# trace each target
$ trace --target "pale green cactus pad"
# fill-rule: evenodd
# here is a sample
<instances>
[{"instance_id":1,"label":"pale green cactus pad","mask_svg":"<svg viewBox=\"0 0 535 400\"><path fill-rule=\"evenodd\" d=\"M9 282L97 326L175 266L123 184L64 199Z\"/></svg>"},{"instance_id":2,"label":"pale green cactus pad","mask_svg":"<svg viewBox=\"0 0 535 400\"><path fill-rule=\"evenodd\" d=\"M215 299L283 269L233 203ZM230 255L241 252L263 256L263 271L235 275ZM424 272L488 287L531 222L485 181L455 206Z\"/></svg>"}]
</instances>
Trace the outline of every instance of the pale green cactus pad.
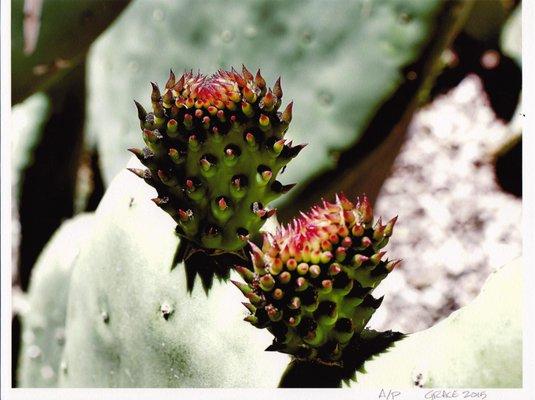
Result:
<instances>
[{"instance_id":1,"label":"pale green cactus pad","mask_svg":"<svg viewBox=\"0 0 535 400\"><path fill-rule=\"evenodd\" d=\"M112 183L97 210L93 232L81 250L75 264L71 280L65 332L66 343L62 358L63 367L58 384L63 387L275 387L289 359L286 355L263 351L271 340L269 333L252 329L243 329L244 311L240 303L241 295L226 284L215 281L208 297L199 284L189 294L184 269L181 265L171 271L170 267L179 239L174 231L175 222L149 200L155 193L154 189L124 169ZM140 163L134 158L128 167L140 167Z\"/></svg>"},{"instance_id":2,"label":"pale green cactus pad","mask_svg":"<svg viewBox=\"0 0 535 400\"><path fill-rule=\"evenodd\" d=\"M523 286L522 259L512 261L492 274L488 279L477 298L467 306L456 311L447 318L429 329L409 335L404 339L395 343L389 351L365 363L364 366L366 373L357 373L356 382L352 382L349 386L354 389L383 387L406 388L415 387L438 388L518 388L522 387Z\"/></svg>"},{"instance_id":3,"label":"pale green cactus pad","mask_svg":"<svg viewBox=\"0 0 535 400\"><path fill-rule=\"evenodd\" d=\"M32 272L32 279L27 298L27 308L22 316L23 331L21 353L18 373L19 387L55 387L62 369L61 358L65 342L65 320L71 274L81 247L90 236L94 218L93 214L82 214L71 220L66 221L56 232L41 254Z\"/></svg>"}]
</instances>

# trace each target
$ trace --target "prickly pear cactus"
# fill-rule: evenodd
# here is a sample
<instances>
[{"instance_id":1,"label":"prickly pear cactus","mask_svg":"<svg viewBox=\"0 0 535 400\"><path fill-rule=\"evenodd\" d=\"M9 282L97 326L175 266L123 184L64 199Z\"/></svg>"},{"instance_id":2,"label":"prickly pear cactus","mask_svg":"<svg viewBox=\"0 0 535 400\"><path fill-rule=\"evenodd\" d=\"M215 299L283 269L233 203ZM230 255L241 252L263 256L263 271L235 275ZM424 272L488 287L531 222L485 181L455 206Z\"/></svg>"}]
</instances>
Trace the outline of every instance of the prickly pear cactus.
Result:
<instances>
[{"instance_id":1,"label":"prickly pear cactus","mask_svg":"<svg viewBox=\"0 0 535 400\"><path fill-rule=\"evenodd\" d=\"M522 67L522 4L520 3L510 15L504 26L500 36L500 45L504 53L512 58Z\"/></svg>"},{"instance_id":2,"label":"prickly pear cactus","mask_svg":"<svg viewBox=\"0 0 535 400\"><path fill-rule=\"evenodd\" d=\"M41 141L43 134L43 128L46 123L47 117L51 109L51 103L49 99L46 95L39 93L29 98L22 103L13 106L11 115L13 128L12 143L13 149L11 153L12 167L12 180L14 188L14 199L20 201L20 186L22 182L24 170L34 162L34 156L35 150Z\"/></svg>"},{"instance_id":3,"label":"prickly pear cactus","mask_svg":"<svg viewBox=\"0 0 535 400\"><path fill-rule=\"evenodd\" d=\"M239 302L241 295L225 283L214 281L208 296L198 284L189 293L184 268L169 269L179 239L174 231L175 222L148 200L155 195L155 190L124 169L109 187L96 212L94 229L79 253L72 273L66 321L66 342L62 357L63 367L58 384L64 387L275 387L288 361L287 355L263 351L270 341L269 332L243 328L243 308ZM141 167L139 161L134 158L128 167Z\"/></svg>"},{"instance_id":4,"label":"prickly pear cactus","mask_svg":"<svg viewBox=\"0 0 535 400\"><path fill-rule=\"evenodd\" d=\"M22 336L22 344L18 375L18 386L23 387L56 387L61 371L61 357L66 338L65 333L65 322L70 279L76 259L82 246L89 237L93 224L94 218L93 214L82 214L71 220L66 221L56 232L41 254L32 272L32 278L27 297L27 308L22 316L23 331Z\"/></svg>"},{"instance_id":5,"label":"prickly pear cactus","mask_svg":"<svg viewBox=\"0 0 535 400\"><path fill-rule=\"evenodd\" d=\"M374 116L377 110L405 80L403 73L407 66L417 61L426 45L432 40L439 16L446 6L441 0L350 1L332 0L325 7L325 1L238 1L194 1L140 0L133 3L117 22L98 41L89 58L90 90L87 132L96 135L103 168L104 179L108 183L128 160L122 149L138 144L137 123L131 117L131 106L124 102L116 102L118 92L122 97L140 99L145 89L131 82L147 81L167 72L170 66L179 71L192 68L209 71L241 64L258 65L260 59L267 81L275 81L276 73L283 75L286 97L295 101L292 135L296 143L306 142L310 144L306 151L311 157L298 157L286 173L288 182L299 182L300 186L322 172L334 169L339 152L355 144ZM290 201L290 194L277 201ZM102 115L107 115L105 128L102 123Z\"/></svg>"},{"instance_id":6,"label":"prickly pear cactus","mask_svg":"<svg viewBox=\"0 0 535 400\"><path fill-rule=\"evenodd\" d=\"M477 298L468 305L452 313L449 317L426 330L409 335L404 339L397 342L385 353L366 362L362 372L358 372L355 381L348 381L348 386L354 389L389 387L404 388L418 387L435 388L521 388L523 384L522 378L523 370L523 319L523 260L519 258L513 260L490 275Z\"/></svg>"},{"instance_id":7,"label":"prickly pear cactus","mask_svg":"<svg viewBox=\"0 0 535 400\"><path fill-rule=\"evenodd\" d=\"M146 148L142 149L130 149L148 169L130 169L157 190L158 197L152 200L178 223L177 232L200 247L220 251L235 251L244 247L247 241L276 210L267 208L267 204L289 190L294 185L284 185L276 180L277 173L305 146L287 144L284 136L292 118L292 102L280 113L282 93L280 77L270 89L259 71L254 75L243 65L243 73L221 70L210 77L189 72L177 79L172 71L162 93L156 83L152 84L152 112L147 113L141 104L136 103Z\"/></svg>"},{"instance_id":8,"label":"prickly pear cactus","mask_svg":"<svg viewBox=\"0 0 535 400\"><path fill-rule=\"evenodd\" d=\"M380 219L373 225L373 212L366 196L359 199L356 205L340 194L334 203L325 202L285 227L279 228L275 234L265 234L262 249L251 243L254 272L244 267L236 268L247 283L233 282L251 302L244 304L251 314L244 319L257 328L266 328L276 337L268 350L285 352L303 360L315 360L328 364L335 364L341 359L343 350L353 337L360 334L383 299L373 298L371 292L400 261L381 260L386 253L381 249L389 242L397 216L384 225Z\"/></svg>"},{"instance_id":9,"label":"prickly pear cactus","mask_svg":"<svg viewBox=\"0 0 535 400\"><path fill-rule=\"evenodd\" d=\"M55 83L61 83L61 78L73 67L84 59L90 46L99 35L110 25L129 3L129 0L79 0L75 1L65 0L41 0L37 1L19 0L12 0L11 5L11 23L12 91L12 103L18 103L38 90L45 90ZM74 40L66 40L66 38L77 38Z\"/></svg>"}]
</instances>

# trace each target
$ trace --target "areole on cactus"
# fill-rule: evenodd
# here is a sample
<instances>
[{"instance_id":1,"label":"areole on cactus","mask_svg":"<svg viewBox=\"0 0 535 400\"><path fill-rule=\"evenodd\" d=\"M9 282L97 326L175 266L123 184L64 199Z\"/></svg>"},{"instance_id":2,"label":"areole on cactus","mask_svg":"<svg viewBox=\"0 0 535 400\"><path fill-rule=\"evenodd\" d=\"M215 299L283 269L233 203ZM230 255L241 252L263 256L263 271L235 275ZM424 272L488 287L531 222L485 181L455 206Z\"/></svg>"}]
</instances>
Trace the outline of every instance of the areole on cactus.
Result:
<instances>
[{"instance_id":1,"label":"areole on cactus","mask_svg":"<svg viewBox=\"0 0 535 400\"><path fill-rule=\"evenodd\" d=\"M324 202L285 227L281 227L273 234L265 233L262 249L250 242L253 271L243 266L235 267L246 283L233 282L251 302L244 304L251 314L244 319L257 328L267 328L275 337L272 345L266 349L292 354L298 359L313 360L328 364L340 363L342 351L354 336L360 334L382 301L373 297L370 292L399 264L400 260L382 260L385 254L382 249L388 242L397 219L395 216L384 226L380 217L373 225L373 211L366 196L359 198L356 205L339 193L335 203Z\"/></svg>"},{"instance_id":2,"label":"areole on cactus","mask_svg":"<svg viewBox=\"0 0 535 400\"><path fill-rule=\"evenodd\" d=\"M145 148L141 149L130 149L148 169L130 169L157 190L158 197L152 200L176 221L178 234L196 244L197 248L209 249L213 252L234 252L243 248L251 236L256 234L267 218L274 214L276 210L267 208L269 203L293 187L279 182L276 177L289 161L298 154L304 145L293 146L283 138L292 118L292 102L280 113L282 93L280 77L272 88L268 88L259 70L254 76L244 65L242 72L220 70L211 77L186 71L178 80L172 71L162 93L153 82L151 98L153 112L149 113L136 101Z\"/></svg>"}]
</instances>

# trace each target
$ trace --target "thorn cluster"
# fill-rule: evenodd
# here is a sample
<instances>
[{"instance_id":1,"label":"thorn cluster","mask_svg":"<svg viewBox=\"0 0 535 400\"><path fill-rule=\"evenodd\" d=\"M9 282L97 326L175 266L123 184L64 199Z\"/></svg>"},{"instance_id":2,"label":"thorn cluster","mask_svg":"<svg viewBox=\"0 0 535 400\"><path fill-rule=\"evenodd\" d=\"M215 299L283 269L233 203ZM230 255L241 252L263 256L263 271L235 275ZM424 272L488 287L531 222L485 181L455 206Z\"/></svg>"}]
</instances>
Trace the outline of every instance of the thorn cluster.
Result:
<instances>
[{"instance_id":1,"label":"thorn cluster","mask_svg":"<svg viewBox=\"0 0 535 400\"><path fill-rule=\"evenodd\" d=\"M253 271L241 266L235 267L246 283L233 282L249 300L245 305L251 314L244 319L256 327L268 329L275 337L273 344L267 349L291 354L300 359L312 359L327 363L339 363L344 348L353 336L360 334L375 311L381 304L383 298L375 299L371 292L401 261L384 259L385 253L383 249L392 234L397 217L383 224L380 217L373 225L373 211L366 196L360 197L355 205L341 194L336 196L336 203L323 202L285 227L281 227L273 234L265 234L262 249L250 242Z\"/></svg>"},{"instance_id":2,"label":"thorn cluster","mask_svg":"<svg viewBox=\"0 0 535 400\"><path fill-rule=\"evenodd\" d=\"M304 145L293 146L284 137L292 118L292 102L280 113L282 90L279 77L272 89L268 87L259 70L254 76L244 65L242 72L221 70L211 76L186 72L178 80L172 71L163 91L153 82L151 96L152 112L147 113L141 104L136 102L142 135L146 147L142 149L129 149L148 169L130 169L157 190L158 197L153 200L156 205L171 215L177 223L177 232L203 248L233 251L243 248L249 239L275 211L267 208L268 203L290 190L294 185L284 185L275 179L277 175L302 149Z\"/></svg>"}]
</instances>

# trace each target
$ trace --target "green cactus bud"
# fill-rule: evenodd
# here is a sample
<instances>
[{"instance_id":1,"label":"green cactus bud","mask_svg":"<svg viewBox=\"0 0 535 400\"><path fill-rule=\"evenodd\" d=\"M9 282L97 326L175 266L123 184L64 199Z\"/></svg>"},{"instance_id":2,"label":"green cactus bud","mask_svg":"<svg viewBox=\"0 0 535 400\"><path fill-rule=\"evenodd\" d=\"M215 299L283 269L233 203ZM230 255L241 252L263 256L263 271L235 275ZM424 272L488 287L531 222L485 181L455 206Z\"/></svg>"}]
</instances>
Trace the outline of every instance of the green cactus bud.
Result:
<instances>
[{"instance_id":1,"label":"green cactus bud","mask_svg":"<svg viewBox=\"0 0 535 400\"><path fill-rule=\"evenodd\" d=\"M299 359L317 361L329 364L340 364L344 349L355 335L360 335L376 309L380 306L383 298L375 299L370 293L400 262L383 260L385 252L377 250L379 244L391 235L395 218L385 225L379 220L372 226L373 210L365 195L355 205L342 195L338 195L334 204L324 202L287 226L279 228L274 234L265 234L262 250L251 242L253 265L262 267L241 274L246 282L238 286L249 299L253 293L260 299L250 317L258 328L266 327L275 337L273 344L269 349L291 354ZM256 271L270 271L262 274Z\"/></svg>"},{"instance_id":2,"label":"green cactus bud","mask_svg":"<svg viewBox=\"0 0 535 400\"><path fill-rule=\"evenodd\" d=\"M282 114L277 111L281 101L282 92L279 79L273 89L269 89L259 70L255 76L243 66L242 73L221 70L211 76L186 72L178 80L172 70L163 90L152 82L151 102L152 112L147 112L139 102L135 103L146 148L130 150L148 170L130 169L157 190L158 196L155 204L170 215L177 224L176 231L182 238L174 265L185 260L187 268L211 270L221 278L228 278L228 264L222 259L220 263L214 258L231 253L245 261L244 247L251 236L256 234L267 218L276 212L268 207L269 203L290 190L294 185L282 185L275 177L305 145L294 146L283 139L291 117L291 106ZM211 259L192 257L200 251L209 255ZM261 266L254 271L261 274Z\"/></svg>"},{"instance_id":3,"label":"green cactus bud","mask_svg":"<svg viewBox=\"0 0 535 400\"><path fill-rule=\"evenodd\" d=\"M277 113L277 104L283 96L279 78L272 89L268 89L259 70L255 76L243 66L242 75L235 71L219 71L210 77L186 72L178 80L172 71L162 92L156 83L152 83L151 101L153 112L147 114L142 105L136 102L137 111L143 130L143 139L154 156L150 161L144 155L143 150L133 154L154 173L149 176L135 172L147 180L157 189L159 198L168 198L167 208L177 223L177 232L199 247L230 252L240 251L245 245L244 238L256 233L267 218L274 213L264 207L280 194L288 191L292 185L280 186L275 191L271 188L277 174L303 147L287 145L282 137L290 121L291 105L283 114ZM184 221L180 217L178 210L191 210L197 221L194 227L184 230ZM263 204L255 212L247 212L251 204ZM199 183L193 185L187 181Z\"/></svg>"}]
</instances>

